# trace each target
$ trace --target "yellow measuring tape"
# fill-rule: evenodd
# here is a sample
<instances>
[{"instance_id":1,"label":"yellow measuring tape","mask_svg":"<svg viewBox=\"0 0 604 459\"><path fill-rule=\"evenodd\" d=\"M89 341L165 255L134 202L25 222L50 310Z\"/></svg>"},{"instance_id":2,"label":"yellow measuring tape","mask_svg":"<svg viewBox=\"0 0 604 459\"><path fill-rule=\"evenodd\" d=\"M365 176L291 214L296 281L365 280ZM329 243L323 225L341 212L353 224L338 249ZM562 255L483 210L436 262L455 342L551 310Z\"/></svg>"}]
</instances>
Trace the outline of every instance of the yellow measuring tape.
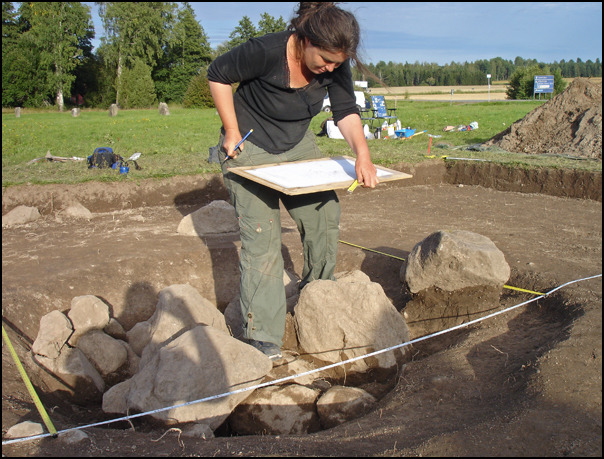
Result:
<instances>
[{"instance_id":1,"label":"yellow measuring tape","mask_svg":"<svg viewBox=\"0 0 604 459\"><path fill-rule=\"evenodd\" d=\"M511 286L508 285L504 285L503 287L509 289L527 293L538 295L546 295L543 293L537 292L529 290Z\"/></svg>"},{"instance_id":2,"label":"yellow measuring tape","mask_svg":"<svg viewBox=\"0 0 604 459\"><path fill-rule=\"evenodd\" d=\"M389 254L375 250L364 247L348 242L340 240L339 241L339 242L345 244L368 251L376 253L383 255L403 261L405 261L405 259Z\"/></svg>"},{"instance_id":3,"label":"yellow measuring tape","mask_svg":"<svg viewBox=\"0 0 604 459\"><path fill-rule=\"evenodd\" d=\"M371 249L358 245L348 242L341 240L338 242L345 244L368 251L376 253L383 255L403 261L405 261L405 259L386 253ZM512 286L505 285L502 287L509 289L523 292L538 295L544 295L544 293L537 292Z\"/></svg>"},{"instance_id":4,"label":"yellow measuring tape","mask_svg":"<svg viewBox=\"0 0 604 459\"><path fill-rule=\"evenodd\" d=\"M2 327L2 335L5 342L9 349L10 353L29 392L49 432L53 437L57 437L57 432L49 417L23 367L3 326Z\"/></svg>"}]
</instances>

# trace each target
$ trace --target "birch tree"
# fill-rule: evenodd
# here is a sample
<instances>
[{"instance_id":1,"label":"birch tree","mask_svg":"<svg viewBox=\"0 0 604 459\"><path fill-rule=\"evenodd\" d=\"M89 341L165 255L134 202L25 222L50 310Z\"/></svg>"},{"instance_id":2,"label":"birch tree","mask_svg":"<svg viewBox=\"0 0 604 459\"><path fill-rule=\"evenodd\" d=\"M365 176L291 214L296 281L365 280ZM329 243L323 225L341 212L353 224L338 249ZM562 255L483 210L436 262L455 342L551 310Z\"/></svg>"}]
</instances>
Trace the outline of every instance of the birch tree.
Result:
<instances>
[{"instance_id":1,"label":"birch tree","mask_svg":"<svg viewBox=\"0 0 604 459\"><path fill-rule=\"evenodd\" d=\"M64 98L70 94L71 86L75 78L74 69L83 63L84 49L91 49L90 41L94 36L94 32L89 7L79 2L31 2L21 4L20 12L24 21L29 24L29 29L23 35L22 39L27 40L34 44L38 51L39 67L37 71L46 72L46 84L55 96L55 102L61 112L64 107Z\"/></svg>"}]
</instances>

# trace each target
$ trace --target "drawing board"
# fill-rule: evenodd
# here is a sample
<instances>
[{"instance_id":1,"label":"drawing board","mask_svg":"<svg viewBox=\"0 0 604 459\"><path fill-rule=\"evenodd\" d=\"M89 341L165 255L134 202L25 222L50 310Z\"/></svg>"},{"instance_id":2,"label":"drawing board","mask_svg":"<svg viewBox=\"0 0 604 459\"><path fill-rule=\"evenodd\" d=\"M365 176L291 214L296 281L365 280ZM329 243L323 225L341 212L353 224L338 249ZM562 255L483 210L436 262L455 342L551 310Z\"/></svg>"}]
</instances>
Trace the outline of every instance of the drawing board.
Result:
<instances>
[{"instance_id":1,"label":"drawing board","mask_svg":"<svg viewBox=\"0 0 604 459\"><path fill-rule=\"evenodd\" d=\"M297 195L329 190L348 188L356 180L355 165L355 159L347 156L334 157L311 160L253 166L245 166L229 168L229 171L289 195ZM376 165L378 178L380 182L411 178L411 175Z\"/></svg>"}]
</instances>

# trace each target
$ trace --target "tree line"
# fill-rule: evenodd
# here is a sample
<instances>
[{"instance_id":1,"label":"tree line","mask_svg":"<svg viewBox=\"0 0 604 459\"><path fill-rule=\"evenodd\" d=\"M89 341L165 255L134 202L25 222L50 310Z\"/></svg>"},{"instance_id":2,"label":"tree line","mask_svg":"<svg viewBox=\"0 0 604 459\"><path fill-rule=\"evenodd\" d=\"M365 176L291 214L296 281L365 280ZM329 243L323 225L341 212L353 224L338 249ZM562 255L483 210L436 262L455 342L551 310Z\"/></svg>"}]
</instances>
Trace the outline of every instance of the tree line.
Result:
<instances>
[{"instance_id":1,"label":"tree line","mask_svg":"<svg viewBox=\"0 0 604 459\"><path fill-rule=\"evenodd\" d=\"M541 74L550 74L559 73L562 78L589 77L602 77L602 65L599 59L584 62L580 59L550 63L539 62L535 59L524 59L517 56L514 61L496 57L488 60L484 59L473 62L455 63L440 65L429 63L398 63L381 61L375 65L371 64L367 65L368 69L381 79L387 86L443 86L466 85L484 85L488 83L487 74L491 74L491 82L500 81L510 81L512 77L519 69L532 68L540 69ZM369 81L369 86L375 86L379 83Z\"/></svg>"},{"instance_id":2,"label":"tree line","mask_svg":"<svg viewBox=\"0 0 604 459\"><path fill-rule=\"evenodd\" d=\"M189 3L183 2L180 7L174 2L97 2L104 33L98 48L93 51L92 40L95 36L90 7L80 2L23 2L16 11L11 2L2 2L2 107L38 107L56 105L60 110L66 105L82 105L90 107L107 107L115 102L124 108L150 107L159 101L179 103L188 106L203 106L212 103L204 72L216 56L253 37L285 29L286 24L282 17L276 19L266 13L262 14L257 26L245 15L226 42L212 50L207 36Z\"/></svg>"},{"instance_id":3,"label":"tree line","mask_svg":"<svg viewBox=\"0 0 604 459\"><path fill-rule=\"evenodd\" d=\"M92 40L95 34L90 7L80 2L22 2L17 10L11 2L2 2L2 107L32 107L55 106L61 111L66 105L106 108L115 102L124 108L141 108L156 105L158 101L180 104L186 107L213 107L205 73L208 66L215 57L254 37L287 29L282 17L276 18L264 12L256 25L247 15L243 17L225 42L212 49L207 36L190 3L156 2L97 2L104 33L97 48L93 51ZM446 85L462 85L485 84L486 74L491 72L493 80L510 80L518 69L548 70L564 77L601 76L601 63L581 60L546 64L518 57L513 62L498 58L462 64L454 63L442 66L425 63L386 63L370 64L364 67L389 86ZM371 85L379 84L362 74L359 66L353 69L355 79L368 79Z\"/></svg>"}]
</instances>

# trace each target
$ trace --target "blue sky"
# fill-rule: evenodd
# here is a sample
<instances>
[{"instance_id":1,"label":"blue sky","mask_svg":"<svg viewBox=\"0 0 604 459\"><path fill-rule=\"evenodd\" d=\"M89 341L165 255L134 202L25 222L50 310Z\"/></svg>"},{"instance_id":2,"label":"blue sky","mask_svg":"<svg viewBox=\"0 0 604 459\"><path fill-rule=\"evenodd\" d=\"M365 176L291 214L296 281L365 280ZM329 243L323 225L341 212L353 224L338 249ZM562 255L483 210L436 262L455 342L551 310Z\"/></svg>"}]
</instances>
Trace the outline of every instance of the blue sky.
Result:
<instances>
[{"instance_id":1,"label":"blue sky","mask_svg":"<svg viewBox=\"0 0 604 459\"><path fill-rule=\"evenodd\" d=\"M497 57L512 60L517 56L548 63L579 58L584 61L602 59L602 2L552 3L514 2L437 3L370 2L346 2L339 5L355 14L361 26L362 36L361 57L365 63L389 62L427 62L441 65L453 62L469 62ZM261 14L266 12L277 18L281 15L287 23L294 13L297 2L191 2L200 23L209 39L212 48L225 41L244 15L248 16L254 24L258 23ZM97 39L104 33L93 3L86 3L91 4Z\"/></svg>"}]
</instances>

